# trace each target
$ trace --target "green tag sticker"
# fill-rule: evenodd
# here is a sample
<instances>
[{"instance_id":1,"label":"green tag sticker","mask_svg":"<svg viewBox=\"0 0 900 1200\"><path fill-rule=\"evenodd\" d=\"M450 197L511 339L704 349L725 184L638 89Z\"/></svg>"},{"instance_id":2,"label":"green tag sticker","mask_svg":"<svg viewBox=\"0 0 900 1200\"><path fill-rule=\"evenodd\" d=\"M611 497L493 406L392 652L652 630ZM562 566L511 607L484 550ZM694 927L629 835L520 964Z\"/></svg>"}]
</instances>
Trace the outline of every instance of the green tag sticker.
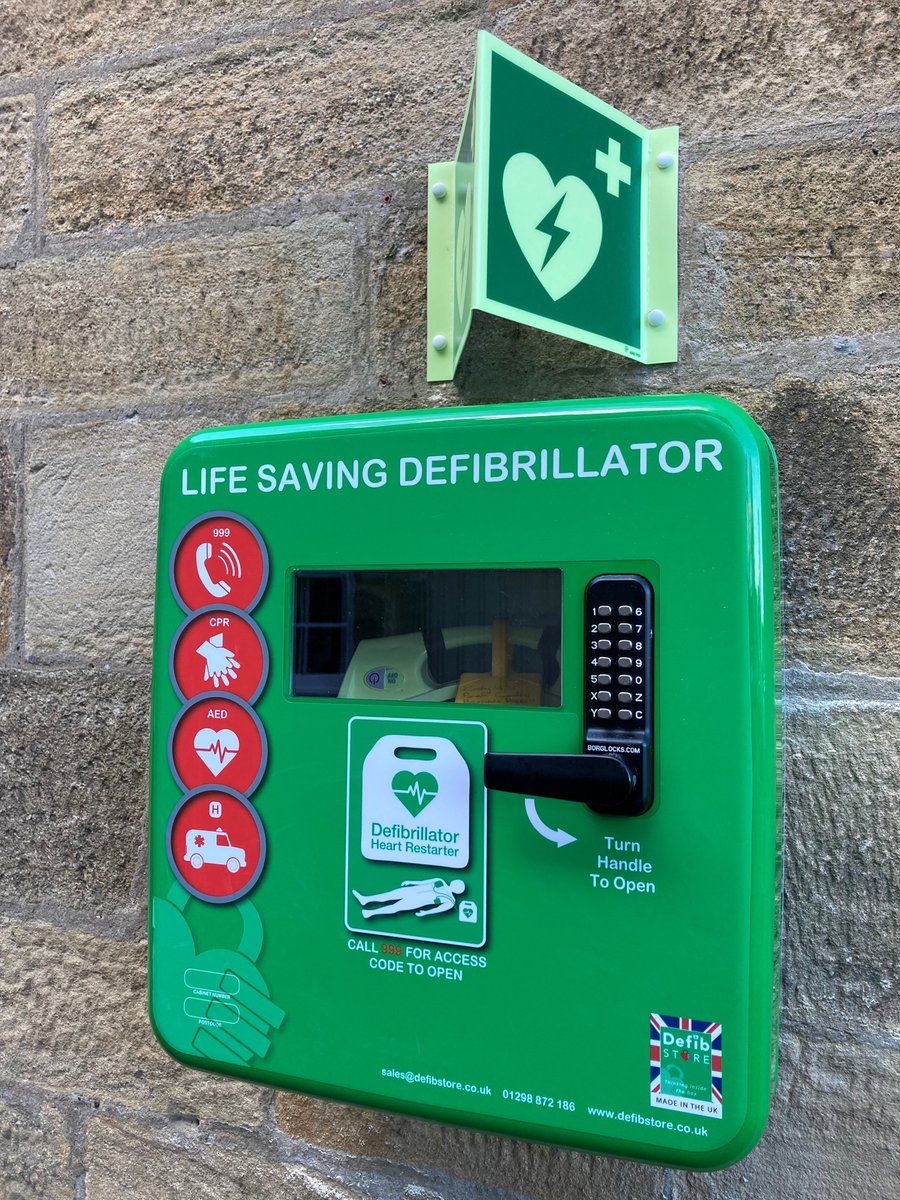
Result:
<instances>
[{"instance_id":1,"label":"green tag sticker","mask_svg":"<svg viewBox=\"0 0 900 1200\"><path fill-rule=\"evenodd\" d=\"M428 380L452 379L477 309L648 363L677 361L678 315L677 247L678 129L650 129L482 30L478 36L474 78L455 161L430 165L428 213Z\"/></svg>"},{"instance_id":2,"label":"green tag sticker","mask_svg":"<svg viewBox=\"0 0 900 1200\"><path fill-rule=\"evenodd\" d=\"M480 722L359 718L349 722L347 801L347 858L345 924L352 931L464 946L481 946L485 943L486 857L486 798L482 768L487 745L486 727Z\"/></svg>"},{"instance_id":3,"label":"green tag sticker","mask_svg":"<svg viewBox=\"0 0 900 1200\"><path fill-rule=\"evenodd\" d=\"M566 90L550 86L531 70L495 52L492 64L488 222L487 299L618 343L626 353L639 357L642 349L641 292L642 175L645 139L629 123L581 102Z\"/></svg>"}]
</instances>

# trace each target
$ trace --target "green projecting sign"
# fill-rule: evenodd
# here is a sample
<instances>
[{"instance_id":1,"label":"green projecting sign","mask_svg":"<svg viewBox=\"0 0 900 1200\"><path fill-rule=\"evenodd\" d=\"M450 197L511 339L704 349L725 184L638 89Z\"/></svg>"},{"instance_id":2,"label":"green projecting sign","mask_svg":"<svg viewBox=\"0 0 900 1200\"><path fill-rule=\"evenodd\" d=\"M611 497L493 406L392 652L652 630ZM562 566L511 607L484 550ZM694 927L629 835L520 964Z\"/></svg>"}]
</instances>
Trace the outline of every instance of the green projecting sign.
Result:
<instances>
[{"instance_id":1,"label":"green projecting sign","mask_svg":"<svg viewBox=\"0 0 900 1200\"><path fill-rule=\"evenodd\" d=\"M677 126L650 130L483 31L478 38L475 74L455 162L434 164L429 169L428 264L428 379L436 381L452 379L476 308L648 363L672 362L677 359Z\"/></svg>"}]
</instances>

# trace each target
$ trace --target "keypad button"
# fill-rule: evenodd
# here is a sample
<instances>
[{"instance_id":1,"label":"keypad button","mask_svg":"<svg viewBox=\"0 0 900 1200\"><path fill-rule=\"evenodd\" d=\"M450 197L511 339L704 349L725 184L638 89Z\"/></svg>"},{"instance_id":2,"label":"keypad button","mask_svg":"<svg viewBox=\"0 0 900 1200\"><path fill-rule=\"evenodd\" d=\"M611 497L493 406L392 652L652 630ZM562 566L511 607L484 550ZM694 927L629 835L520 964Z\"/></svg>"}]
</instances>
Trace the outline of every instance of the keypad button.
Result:
<instances>
[{"instance_id":1,"label":"keypad button","mask_svg":"<svg viewBox=\"0 0 900 1200\"><path fill-rule=\"evenodd\" d=\"M619 710L617 715L620 720L629 720L633 718L632 710L624 708Z\"/></svg>"},{"instance_id":2,"label":"keypad button","mask_svg":"<svg viewBox=\"0 0 900 1200\"><path fill-rule=\"evenodd\" d=\"M596 693L596 700L600 702L606 702L611 701L612 695L610 691L603 690ZM619 698L621 701L621 696Z\"/></svg>"},{"instance_id":3,"label":"keypad button","mask_svg":"<svg viewBox=\"0 0 900 1200\"><path fill-rule=\"evenodd\" d=\"M612 714L610 709L606 708L601 708L597 710L596 714L599 719L609 719Z\"/></svg>"},{"instance_id":4,"label":"keypad button","mask_svg":"<svg viewBox=\"0 0 900 1200\"><path fill-rule=\"evenodd\" d=\"M611 683L611 676L608 674L601 674L596 676L596 683L600 685L607 685Z\"/></svg>"},{"instance_id":5,"label":"keypad button","mask_svg":"<svg viewBox=\"0 0 900 1200\"><path fill-rule=\"evenodd\" d=\"M618 667L623 668L631 668L633 665L633 659L630 657L619 657L617 661Z\"/></svg>"},{"instance_id":6,"label":"keypad button","mask_svg":"<svg viewBox=\"0 0 900 1200\"><path fill-rule=\"evenodd\" d=\"M611 666L612 662L611 658L602 656L595 659L595 665L602 668L607 668Z\"/></svg>"},{"instance_id":7,"label":"keypad button","mask_svg":"<svg viewBox=\"0 0 900 1200\"><path fill-rule=\"evenodd\" d=\"M610 649L612 644L609 639L600 639L596 641L595 645L595 649L606 650Z\"/></svg>"},{"instance_id":8,"label":"keypad button","mask_svg":"<svg viewBox=\"0 0 900 1200\"><path fill-rule=\"evenodd\" d=\"M633 677L629 674L620 674L617 681L620 686L630 686L633 682ZM605 677L601 682L605 682L607 677Z\"/></svg>"},{"instance_id":9,"label":"keypad button","mask_svg":"<svg viewBox=\"0 0 900 1200\"><path fill-rule=\"evenodd\" d=\"M628 622L620 622L617 627L618 633L625 635L633 633L633 625Z\"/></svg>"},{"instance_id":10,"label":"keypad button","mask_svg":"<svg viewBox=\"0 0 900 1200\"><path fill-rule=\"evenodd\" d=\"M611 632L612 627L609 622L601 622L596 624L595 629L596 632L602 634L607 634Z\"/></svg>"},{"instance_id":11,"label":"keypad button","mask_svg":"<svg viewBox=\"0 0 900 1200\"><path fill-rule=\"evenodd\" d=\"M618 615L622 617L630 617L633 613L633 607L628 605L620 605L618 608Z\"/></svg>"},{"instance_id":12,"label":"keypad button","mask_svg":"<svg viewBox=\"0 0 900 1200\"><path fill-rule=\"evenodd\" d=\"M595 614L599 616L607 616L611 615L612 611L611 606L607 605L600 605L595 610Z\"/></svg>"},{"instance_id":13,"label":"keypad button","mask_svg":"<svg viewBox=\"0 0 900 1200\"><path fill-rule=\"evenodd\" d=\"M618 643L618 649L621 651L631 651L633 648L633 641L629 639L620 639Z\"/></svg>"},{"instance_id":14,"label":"keypad button","mask_svg":"<svg viewBox=\"0 0 900 1200\"><path fill-rule=\"evenodd\" d=\"M620 691L617 696L618 703L630 703L633 699L633 693L628 691Z\"/></svg>"}]
</instances>

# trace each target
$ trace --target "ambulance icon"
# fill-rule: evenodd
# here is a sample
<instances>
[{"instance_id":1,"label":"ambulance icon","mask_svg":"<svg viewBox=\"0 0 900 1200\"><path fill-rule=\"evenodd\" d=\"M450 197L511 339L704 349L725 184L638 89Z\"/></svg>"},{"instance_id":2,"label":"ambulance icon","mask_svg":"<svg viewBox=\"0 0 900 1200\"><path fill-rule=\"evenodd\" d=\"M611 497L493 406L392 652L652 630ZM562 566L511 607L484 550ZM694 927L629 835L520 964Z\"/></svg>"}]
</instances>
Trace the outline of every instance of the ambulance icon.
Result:
<instances>
[{"instance_id":1,"label":"ambulance icon","mask_svg":"<svg viewBox=\"0 0 900 1200\"><path fill-rule=\"evenodd\" d=\"M231 874L235 874L241 869L246 867L246 851L242 848L233 845L227 833L220 827L214 831L199 829L190 829L186 835L184 860L197 870L208 864L224 865Z\"/></svg>"}]
</instances>

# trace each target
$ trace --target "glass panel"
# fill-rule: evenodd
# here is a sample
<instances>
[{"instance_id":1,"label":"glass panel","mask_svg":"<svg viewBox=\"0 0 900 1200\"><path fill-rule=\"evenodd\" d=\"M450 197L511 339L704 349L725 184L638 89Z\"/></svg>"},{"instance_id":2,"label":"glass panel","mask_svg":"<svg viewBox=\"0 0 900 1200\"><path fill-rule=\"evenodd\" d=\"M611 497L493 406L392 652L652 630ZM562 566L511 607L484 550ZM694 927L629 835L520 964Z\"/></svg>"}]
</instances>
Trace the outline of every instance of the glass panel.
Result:
<instances>
[{"instance_id":1,"label":"glass panel","mask_svg":"<svg viewBox=\"0 0 900 1200\"><path fill-rule=\"evenodd\" d=\"M293 695L369 699L552 706L560 705L561 571L549 568L515 569L482 569L389 571L303 571L295 573L292 689Z\"/></svg>"}]
</instances>

